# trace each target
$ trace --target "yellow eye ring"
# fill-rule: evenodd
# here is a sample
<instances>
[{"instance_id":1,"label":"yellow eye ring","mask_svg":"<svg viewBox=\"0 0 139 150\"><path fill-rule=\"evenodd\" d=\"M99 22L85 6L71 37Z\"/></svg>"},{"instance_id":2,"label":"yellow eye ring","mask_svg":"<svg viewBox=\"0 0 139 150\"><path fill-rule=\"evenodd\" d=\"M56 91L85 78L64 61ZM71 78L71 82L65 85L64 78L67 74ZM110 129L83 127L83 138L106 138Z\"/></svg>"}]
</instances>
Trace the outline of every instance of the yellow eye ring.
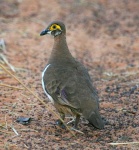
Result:
<instances>
[{"instance_id":1,"label":"yellow eye ring","mask_svg":"<svg viewBox=\"0 0 139 150\"><path fill-rule=\"evenodd\" d=\"M48 29L51 31L56 30L61 30L62 31L60 26L56 24L55 24L51 25L52 26Z\"/></svg>"},{"instance_id":2,"label":"yellow eye ring","mask_svg":"<svg viewBox=\"0 0 139 150\"><path fill-rule=\"evenodd\" d=\"M53 25L53 29L56 29L56 27L57 26Z\"/></svg>"}]
</instances>

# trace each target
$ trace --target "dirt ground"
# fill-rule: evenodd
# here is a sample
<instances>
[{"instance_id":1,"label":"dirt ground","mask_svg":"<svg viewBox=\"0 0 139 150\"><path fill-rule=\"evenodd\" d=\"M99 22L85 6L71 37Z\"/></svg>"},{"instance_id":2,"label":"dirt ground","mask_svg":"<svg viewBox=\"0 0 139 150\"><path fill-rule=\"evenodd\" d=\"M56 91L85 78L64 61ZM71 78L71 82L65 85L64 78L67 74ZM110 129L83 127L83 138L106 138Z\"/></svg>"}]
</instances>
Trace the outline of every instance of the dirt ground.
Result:
<instances>
[{"instance_id":1,"label":"dirt ground","mask_svg":"<svg viewBox=\"0 0 139 150\"><path fill-rule=\"evenodd\" d=\"M102 130L98 130L89 125L83 117L79 124L79 128L84 134L73 132L77 137L73 137L69 131L61 128L55 124L57 117L32 95L26 90L12 77L5 72L0 67L0 149L11 150L69 150L74 149L93 150L139 150L139 1L135 0L65 0L9 0L0 0L0 38L5 41L6 50L0 50L0 55L3 55L16 70L15 75L28 87L33 91L42 99L46 102L49 107L56 112L55 108L48 100L43 91L41 85L41 72L47 63L53 44L53 38L49 36L40 37L39 34L52 21L57 20L61 20L66 24L67 32L67 40L71 53L81 62L87 67L94 84L98 91L100 99L100 112L105 123L105 128ZM27 126L16 122L16 119L21 116L33 118ZM13 87L6 87L6 85L14 86L22 89L16 89ZM7 69L11 71L8 66L4 64ZM118 143L116 146L109 143ZM67 122L68 118L64 121ZM136 144L132 142L138 142Z\"/></svg>"}]
</instances>

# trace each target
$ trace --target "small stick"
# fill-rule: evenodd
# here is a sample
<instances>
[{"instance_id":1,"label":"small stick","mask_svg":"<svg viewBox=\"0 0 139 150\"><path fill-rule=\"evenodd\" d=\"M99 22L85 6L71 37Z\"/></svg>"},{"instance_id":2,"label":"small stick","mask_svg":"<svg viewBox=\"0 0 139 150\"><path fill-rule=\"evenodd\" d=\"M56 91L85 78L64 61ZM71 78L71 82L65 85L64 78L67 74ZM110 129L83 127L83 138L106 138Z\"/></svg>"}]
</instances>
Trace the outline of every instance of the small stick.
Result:
<instances>
[{"instance_id":1,"label":"small stick","mask_svg":"<svg viewBox=\"0 0 139 150\"><path fill-rule=\"evenodd\" d=\"M11 126L12 129L17 136L19 135L17 131L16 131L14 127Z\"/></svg>"},{"instance_id":2,"label":"small stick","mask_svg":"<svg viewBox=\"0 0 139 150\"><path fill-rule=\"evenodd\" d=\"M50 108L49 107L45 102L34 93L31 89L27 87L14 75L9 71L1 64L0 63L0 67L6 72L10 75L22 85L25 89L29 91L30 95L31 94L37 99L50 111L58 118L61 120L61 121L66 127L73 136L76 137L75 135L64 122L64 120L60 117L59 116L59 115Z\"/></svg>"},{"instance_id":3,"label":"small stick","mask_svg":"<svg viewBox=\"0 0 139 150\"><path fill-rule=\"evenodd\" d=\"M39 132L37 130L31 129L20 129L20 131L28 131Z\"/></svg>"},{"instance_id":4,"label":"small stick","mask_svg":"<svg viewBox=\"0 0 139 150\"><path fill-rule=\"evenodd\" d=\"M20 88L15 86L11 86L6 84L0 83L0 86L3 86L8 87L14 89L20 90L24 90L24 88Z\"/></svg>"},{"instance_id":5,"label":"small stick","mask_svg":"<svg viewBox=\"0 0 139 150\"><path fill-rule=\"evenodd\" d=\"M6 57L2 54L0 54L0 56L3 60L9 67L14 73L15 71L14 65L13 67L8 61Z\"/></svg>"},{"instance_id":6,"label":"small stick","mask_svg":"<svg viewBox=\"0 0 139 150\"><path fill-rule=\"evenodd\" d=\"M70 129L81 134L85 134L83 132L74 128L72 128Z\"/></svg>"},{"instance_id":7,"label":"small stick","mask_svg":"<svg viewBox=\"0 0 139 150\"><path fill-rule=\"evenodd\" d=\"M111 145L122 145L135 144L139 144L139 142L128 142L126 143L108 143Z\"/></svg>"}]
</instances>

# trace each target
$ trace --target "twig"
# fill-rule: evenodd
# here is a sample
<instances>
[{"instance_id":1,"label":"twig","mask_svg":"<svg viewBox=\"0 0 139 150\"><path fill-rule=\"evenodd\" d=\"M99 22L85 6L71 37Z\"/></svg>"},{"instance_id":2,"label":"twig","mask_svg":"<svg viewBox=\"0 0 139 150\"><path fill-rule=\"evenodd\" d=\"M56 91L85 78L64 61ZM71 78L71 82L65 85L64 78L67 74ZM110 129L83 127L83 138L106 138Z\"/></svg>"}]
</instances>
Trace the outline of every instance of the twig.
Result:
<instances>
[{"instance_id":1,"label":"twig","mask_svg":"<svg viewBox=\"0 0 139 150\"><path fill-rule=\"evenodd\" d=\"M108 143L111 145L122 145L135 144L139 144L139 142L128 142L126 143Z\"/></svg>"},{"instance_id":2,"label":"twig","mask_svg":"<svg viewBox=\"0 0 139 150\"><path fill-rule=\"evenodd\" d=\"M72 128L70 129L78 133L83 134L85 134L83 132L74 128Z\"/></svg>"},{"instance_id":3,"label":"twig","mask_svg":"<svg viewBox=\"0 0 139 150\"><path fill-rule=\"evenodd\" d=\"M58 118L61 120L61 121L66 127L73 136L76 137L75 135L64 122L62 118L60 117L59 116L59 115L50 108L48 107L50 106L46 105L46 103L40 98L32 91L27 87L14 75L9 71L1 64L0 63L0 67L4 69L5 71L6 72L10 75L22 85L25 89L29 91L30 95L31 94L37 99L50 111Z\"/></svg>"},{"instance_id":4,"label":"twig","mask_svg":"<svg viewBox=\"0 0 139 150\"><path fill-rule=\"evenodd\" d=\"M19 135L15 128L12 126L11 127L12 129L17 136Z\"/></svg>"},{"instance_id":5,"label":"twig","mask_svg":"<svg viewBox=\"0 0 139 150\"><path fill-rule=\"evenodd\" d=\"M0 58L2 58L2 59L9 67L14 73L15 71L14 65L13 67L8 61L6 57L2 54L0 54Z\"/></svg>"},{"instance_id":6,"label":"twig","mask_svg":"<svg viewBox=\"0 0 139 150\"><path fill-rule=\"evenodd\" d=\"M39 132L37 130L31 129L20 129L20 131L30 131Z\"/></svg>"},{"instance_id":7,"label":"twig","mask_svg":"<svg viewBox=\"0 0 139 150\"><path fill-rule=\"evenodd\" d=\"M27 104L25 105L32 106L36 106L38 104L33 103L35 104Z\"/></svg>"},{"instance_id":8,"label":"twig","mask_svg":"<svg viewBox=\"0 0 139 150\"><path fill-rule=\"evenodd\" d=\"M28 70L29 69L22 68L14 67L15 71L17 72L21 71L22 72L27 72ZM8 67L4 67L8 70L12 70ZM4 64L3 61L0 60L0 63L3 64ZM0 68L1 73L3 71L4 73L3 69Z\"/></svg>"},{"instance_id":9,"label":"twig","mask_svg":"<svg viewBox=\"0 0 139 150\"><path fill-rule=\"evenodd\" d=\"M114 77L116 77L120 79L124 79L130 76L133 76L139 74L139 71L135 71L137 72L127 72L120 74L116 74L115 72L115 74L112 72L104 72L103 74L111 78Z\"/></svg>"},{"instance_id":10,"label":"twig","mask_svg":"<svg viewBox=\"0 0 139 150\"><path fill-rule=\"evenodd\" d=\"M3 86L8 87L14 89L20 90L24 90L24 88L20 88L15 86L11 86L6 84L0 83L0 86Z\"/></svg>"},{"instance_id":11,"label":"twig","mask_svg":"<svg viewBox=\"0 0 139 150\"><path fill-rule=\"evenodd\" d=\"M21 95L28 99L31 98L29 96L21 93Z\"/></svg>"},{"instance_id":12,"label":"twig","mask_svg":"<svg viewBox=\"0 0 139 150\"><path fill-rule=\"evenodd\" d=\"M16 67L15 70L18 71L27 72L28 70L29 69L19 68Z\"/></svg>"}]
</instances>

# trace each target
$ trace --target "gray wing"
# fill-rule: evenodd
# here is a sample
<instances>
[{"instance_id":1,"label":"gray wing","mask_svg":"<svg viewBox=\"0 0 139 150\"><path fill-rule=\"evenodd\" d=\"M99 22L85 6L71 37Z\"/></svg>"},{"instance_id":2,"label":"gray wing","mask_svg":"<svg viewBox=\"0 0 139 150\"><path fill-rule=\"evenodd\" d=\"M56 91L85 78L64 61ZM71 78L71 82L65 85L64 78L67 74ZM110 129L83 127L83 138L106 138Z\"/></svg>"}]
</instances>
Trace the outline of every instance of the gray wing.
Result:
<instances>
[{"instance_id":1,"label":"gray wing","mask_svg":"<svg viewBox=\"0 0 139 150\"><path fill-rule=\"evenodd\" d=\"M45 87L50 96L54 99L55 103L56 102L62 105L66 105L76 109L80 109L84 103L88 105L92 105L96 107L97 104L98 106L98 97L96 91L92 85L91 82L88 72L81 66L80 65L78 66L73 68L67 67L68 68L56 67L52 67L54 66L49 67L48 71L45 73L44 80ZM94 97L93 99L91 98Z\"/></svg>"},{"instance_id":2,"label":"gray wing","mask_svg":"<svg viewBox=\"0 0 139 150\"><path fill-rule=\"evenodd\" d=\"M91 91L93 95L93 96L96 100L97 102L99 98L97 92L96 88L93 86L91 79L87 70L84 66L79 63L81 62L77 62L78 64L78 68L79 72L82 72L82 76L83 76L87 84L87 85Z\"/></svg>"}]
</instances>

